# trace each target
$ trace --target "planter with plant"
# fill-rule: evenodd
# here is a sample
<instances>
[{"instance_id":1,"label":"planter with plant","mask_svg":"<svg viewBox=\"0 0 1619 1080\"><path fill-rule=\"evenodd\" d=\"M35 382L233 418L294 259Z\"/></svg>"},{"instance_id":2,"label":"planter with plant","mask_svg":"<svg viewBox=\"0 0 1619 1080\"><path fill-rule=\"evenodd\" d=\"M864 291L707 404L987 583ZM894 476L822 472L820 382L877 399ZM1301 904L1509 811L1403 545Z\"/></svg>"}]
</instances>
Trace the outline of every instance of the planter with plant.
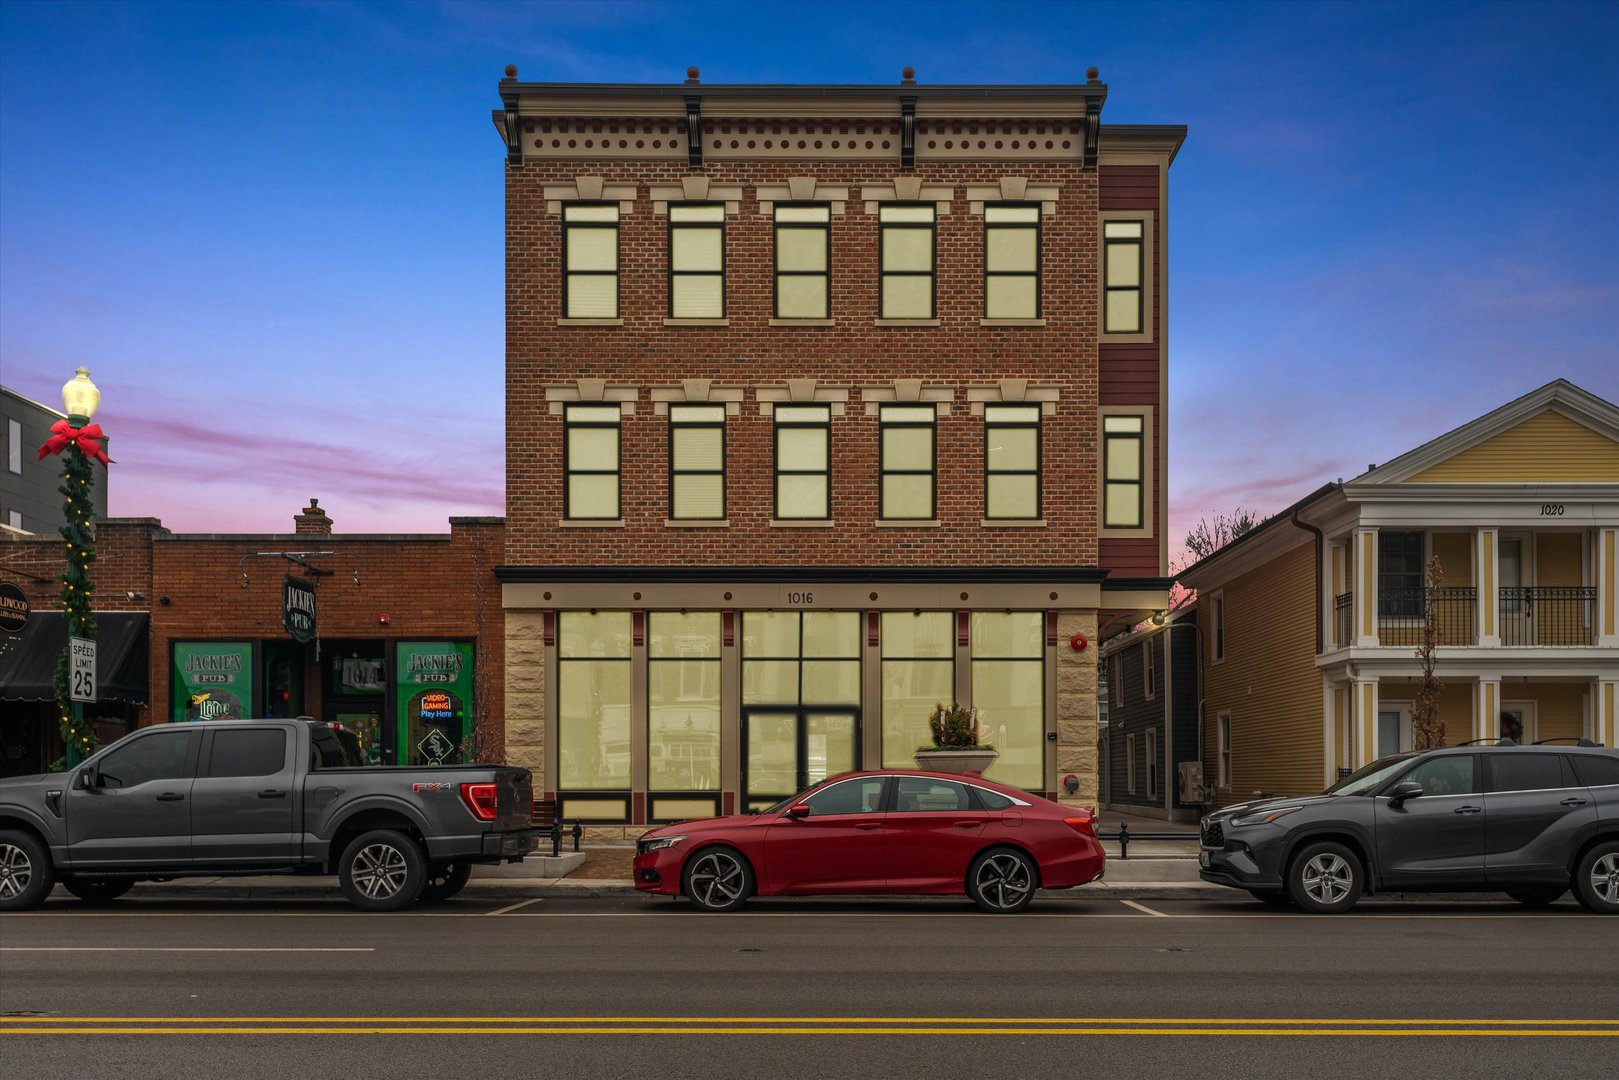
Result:
<instances>
[{"instance_id":1,"label":"planter with plant","mask_svg":"<svg viewBox=\"0 0 1619 1080\"><path fill-rule=\"evenodd\" d=\"M920 769L939 772L983 774L999 756L994 748L981 741L986 732L982 726L976 709L952 703L949 707L941 703L936 705L929 719L932 745L919 747L914 756Z\"/></svg>"}]
</instances>

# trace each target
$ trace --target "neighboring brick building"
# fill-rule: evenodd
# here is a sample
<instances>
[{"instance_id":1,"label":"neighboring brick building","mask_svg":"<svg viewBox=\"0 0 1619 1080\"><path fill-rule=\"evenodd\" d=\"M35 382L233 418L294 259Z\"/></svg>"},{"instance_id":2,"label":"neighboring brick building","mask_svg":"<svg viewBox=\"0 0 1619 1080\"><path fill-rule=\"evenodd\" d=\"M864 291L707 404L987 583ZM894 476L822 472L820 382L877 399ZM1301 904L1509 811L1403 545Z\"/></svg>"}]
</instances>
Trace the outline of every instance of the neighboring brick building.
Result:
<instances>
[{"instance_id":1,"label":"neighboring brick building","mask_svg":"<svg viewBox=\"0 0 1619 1080\"><path fill-rule=\"evenodd\" d=\"M448 535L333 534L331 518L312 499L286 535L175 535L154 519L106 519L96 522L97 558L93 571L102 701L92 708L105 740L136 724L219 716L313 716L353 726L375 761L409 763L470 753L487 760L502 755L504 707L504 628L493 570L502 557L504 524L500 518L451 518ZM58 595L63 552L60 538L13 536L0 545L0 579L21 586L34 608L25 632L0 655L0 740L14 765L0 762L6 772L35 771L61 754L48 675L65 634ZM289 576L295 585L318 579L315 636L303 644L283 624L283 586ZM118 666L108 649L140 650L115 686Z\"/></svg>"},{"instance_id":2,"label":"neighboring brick building","mask_svg":"<svg viewBox=\"0 0 1619 1080\"><path fill-rule=\"evenodd\" d=\"M631 825L765 805L830 772L911 762L935 701L979 706L1002 757L989 775L1037 791L1096 804L1096 644L1166 603L1167 179L1184 127L1101 124L1107 87L1095 78L1075 86L921 86L777 86L675 86L520 83L510 67L493 120L506 139L508 508L504 586L509 753L570 819Z\"/></svg>"}]
</instances>

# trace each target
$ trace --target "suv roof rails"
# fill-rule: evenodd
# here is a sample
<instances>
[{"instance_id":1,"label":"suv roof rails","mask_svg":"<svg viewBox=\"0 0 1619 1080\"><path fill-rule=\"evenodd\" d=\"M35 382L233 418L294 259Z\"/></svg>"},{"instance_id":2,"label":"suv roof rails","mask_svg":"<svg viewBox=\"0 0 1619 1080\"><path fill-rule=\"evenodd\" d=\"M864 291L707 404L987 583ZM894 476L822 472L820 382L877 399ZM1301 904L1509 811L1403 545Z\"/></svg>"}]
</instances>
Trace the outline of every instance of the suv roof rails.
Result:
<instances>
[{"instance_id":1,"label":"suv roof rails","mask_svg":"<svg viewBox=\"0 0 1619 1080\"><path fill-rule=\"evenodd\" d=\"M1519 744L1508 738L1493 739L1485 738L1469 740L1455 744L1454 745L1458 747L1478 745L1483 745L1509 747L1519 746Z\"/></svg>"},{"instance_id":2,"label":"suv roof rails","mask_svg":"<svg viewBox=\"0 0 1619 1080\"><path fill-rule=\"evenodd\" d=\"M1562 737L1537 740L1533 745L1562 744L1568 744L1580 747L1598 747L1602 745L1585 736L1580 737Z\"/></svg>"}]
</instances>

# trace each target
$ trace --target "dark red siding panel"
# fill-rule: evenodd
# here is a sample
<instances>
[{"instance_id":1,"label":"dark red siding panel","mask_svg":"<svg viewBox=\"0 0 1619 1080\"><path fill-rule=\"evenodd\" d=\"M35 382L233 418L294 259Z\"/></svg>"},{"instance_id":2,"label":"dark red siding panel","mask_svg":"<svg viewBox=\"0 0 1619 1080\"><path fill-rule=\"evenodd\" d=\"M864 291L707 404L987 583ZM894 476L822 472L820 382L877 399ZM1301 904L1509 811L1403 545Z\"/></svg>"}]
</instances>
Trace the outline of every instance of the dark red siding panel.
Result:
<instances>
[{"instance_id":1,"label":"dark red siding panel","mask_svg":"<svg viewBox=\"0 0 1619 1080\"><path fill-rule=\"evenodd\" d=\"M1121 405L1157 404L1159 399L1159 368L1158 345L1150 343L1136 344L1104 344L1100 346L1099 383L1099 403L1104 406Z\"/></svg>"},{"instance_id":2,"label":"dark red siding panel","mask_svg":"<svg viewBox=\"0 0 1619 1080\"><path fill-rule=\"evenodd\" d=\"M1112 571L1111 577L1160 577L1158 542L1155 538L1103 539L1099 541L1101 567Z\"/></svg>"}]
</instances>

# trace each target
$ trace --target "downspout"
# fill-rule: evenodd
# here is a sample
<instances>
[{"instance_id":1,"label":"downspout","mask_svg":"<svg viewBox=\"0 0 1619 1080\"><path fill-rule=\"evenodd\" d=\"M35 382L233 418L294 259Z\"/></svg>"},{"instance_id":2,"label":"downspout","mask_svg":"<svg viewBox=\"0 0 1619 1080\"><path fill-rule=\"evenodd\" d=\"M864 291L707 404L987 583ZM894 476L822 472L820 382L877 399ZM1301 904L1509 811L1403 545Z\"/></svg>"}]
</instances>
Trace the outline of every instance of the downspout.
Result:
<instances>
[{"instance_id":1,"label":"downspout","mask_svg":"<svg viewBox=\"0 0 1619 1080\"><path fill-rule=\"evenodd\" d=\"M1315 572L1314 604L1315 610L1315 655L1321 656L1324 646L1323 602L1324 572L1323 562L1324 546L1324 533L1320 528L1301 520L1299 512L1296 508L1289 517L1292 524L1313 534L1315 538L1314 554Z\"/></svg>"}]
</instances>

